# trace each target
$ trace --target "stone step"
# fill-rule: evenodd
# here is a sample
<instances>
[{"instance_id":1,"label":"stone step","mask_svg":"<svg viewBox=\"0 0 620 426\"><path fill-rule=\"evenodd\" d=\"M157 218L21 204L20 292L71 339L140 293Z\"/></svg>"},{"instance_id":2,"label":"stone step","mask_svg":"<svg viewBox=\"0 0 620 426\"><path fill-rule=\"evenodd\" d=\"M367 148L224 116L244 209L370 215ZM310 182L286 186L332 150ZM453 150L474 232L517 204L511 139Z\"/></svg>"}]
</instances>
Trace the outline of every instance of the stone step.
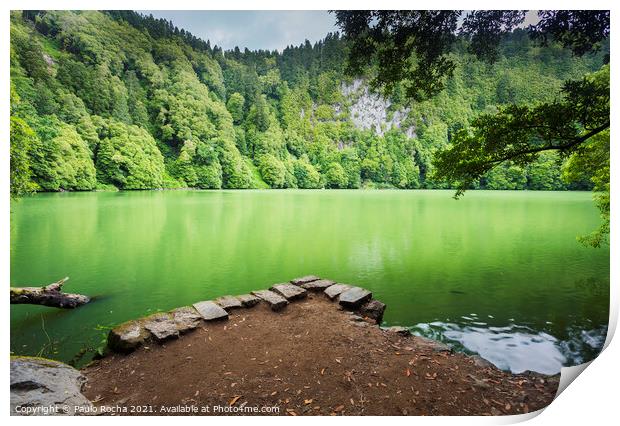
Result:
<instances>
[{"instance_id":1,"label":"stone step","mask_svg":"<svg viewBox=\"0 0 620 426\"><path fill-rule=\"evenodd\" d=\"M238 298L228 295L226 296L219 297L214 301L223 308L228 311L229 310L237 308L242 308L243 306L241 302Z\"/></svg>"},{"instance_id":2,"label":"stone step","mask_svg":"<svg viewBox=\"0 0 620 426\"><path fill-rule=\"evenodd\" d=\"M377 300L373 299L361 306L359 310L360 315L364 317L370 318L378 324L382 322L384 312L386 308L385 304Z\"/></svg>"},{"instance_id":3,"label":"stone step","mask_svg":"<svg viewBox=\"0 0 620 426\"><path fill-rule=\"evenodd\" d=\"M360 287L353 287L341 293L339 297L339 301L340 305L346 308L351 309L356 309L368 301L372 298L372 293L369 291Z\"/></svg>"},{"instance_id":4,"label":"stone step","mask_svg":"<svg viewBox=\"0 0 620 426\"><path fill-rule=\"evenodd\" d=\"M202 317L200 315L193 307L188 306L184 306L171 310L170 313L172 316L177 328L180 333L184 333L194 329L198 326Z\"/></svg>"},{"instance_id":5,"label":"stone step","mask_svg":"<svg viewBox=\"0 0 620 426\"><path fill-rule=\"evenodd\" d=\"M269 304L272 310L277 311L283 309L289 303L286 299L280 295L272 291L268 290L260 290L258 291L254 291L250 293L258 297Z\"/></svg>"},{"instance_id":6,"label":"stone step","mask_svg":"<svg viewBox=\"0 0 620 426\"><path fill-rule=\"evenodd\" d=\"M306 276L293 279L290 281L292 284L299 285L319 280L320 278L316 276L312 275L308 275Z\"/></svg>"},{"instance_id":7,"label":"stone step","mask_svg":"<svg viewBox=\"0 0 620 426\"><path fill-rule=\"evenodd\" d=\"M300 284L301 287L308 290L313 291L323 291L327 288L335 284L335 282L330 280L322 279L318 280L305 283Z\"/></svg>"},{"instance_id":8,"label":"stone step","mask_svg":"<svg viewBox=\"0 0 620 426\"><path fill-rule=\"evenodd\" d=\"M352 287L346 284L337 283L325 289L324 293L328 296L328 298L332 300L339 296L341 293L351 288Z\"/></svg>"},{"instance_id":9,"label":"stone step","mask_svg":"<svg viewBox=\"0 0 620 426\"><path fill-rule=\"evenodd\" d=\"M307 297L307 291L299 286L296 285L283 283L284 284L276 284L269 289L281 295L290 301L302 299Z\"/></svg>"},{"instance_id":10,"label":"stone step","mask_svg":"<svg viewBox=\"0 0 620 426\"><path fill-rule=\"evenodd\" d=\"M243 307L248 308L252 307L259 303L261 299L253 295L249 294L245 294L237 296L237 298L241 303Z\"/></svg>"},{"instance_id":11,"label":"stone step","mask_svg":"<svg viewBox=\"0 0 620 426\"><path fill-rule=\"evenodd\" d=\"M127 353L131 352L143 344L144 341L150 337L150 332L143 327L141 321L137 320L132 320L121 324L111 330L108 335L108 346L115 352Z\"/></svg>"},{"instance_id":12,"label":"stone step","mask_svg":"<svg viewBox=\"0 0 620 426\"><path fill-rule=\"evenodd\" d=\"M179 331L175 322L171 314L169 313L156 313L141 320L142 324L145 329L149 331L156 341L161 342L170 339L179 337Z\"/></svg>"},{"instance_id":13,"label":"stone step","mask_svg":"<svg viewBox=\"0 0 620 426\"><path fill-rule=\"evenodd\" d=\"M208 321L217 320L223 320L228 319L228 313L223 308L212 301L201 301L192 305L198 312L204 320Z\"/></svg>"}]
</instances>

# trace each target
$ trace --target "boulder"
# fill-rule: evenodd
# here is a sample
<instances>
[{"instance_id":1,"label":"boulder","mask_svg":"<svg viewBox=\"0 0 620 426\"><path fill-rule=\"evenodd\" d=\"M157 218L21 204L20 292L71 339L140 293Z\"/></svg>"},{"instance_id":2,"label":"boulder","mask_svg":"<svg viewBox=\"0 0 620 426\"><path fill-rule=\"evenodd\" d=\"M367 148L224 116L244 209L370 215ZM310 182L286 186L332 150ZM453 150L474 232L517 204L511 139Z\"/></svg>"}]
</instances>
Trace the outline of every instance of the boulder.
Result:
<instances>
[{"instance_id":1,"label":"boulder","mask_svg":"<svg viewBox=\"0 0 620 426\"><path fill-rule=\"evenodd\" d=\"M144 343L150 336L150 332L146 330L139 320L134 320L123 323L111 330L108 335L108 347L115 352L128 353L134 350Z\"/></svg>"},{"instance_id":2,"label":"boulder","mask_svg":"<svg viewBox=\"0 0 620 426\"><path fill-rule=\"evenodd\" d=\"M344 284L337 283L325 289L324 293L332 300L339 296L341 293L351 288L351 286Z\"/></svg>"},{"instance_id":3,"label":"boulder","mask_svg":"<svg viewBox=\"0 0 620 426\"><path fill-rule=\"evenodd\" d=\"M192 307L188 306L184 306L170 311L178 331L182 333L192 330L196 328L200 322L201 318L200 314Z\"/></svg>"},{"instance_id":4,"label":"boulder","mask_svg":"<svg viewBox=\"0 0 620 426\"><path fill-rule=\"evenodd\" d=\"M158 342L162 342L166 340L179 337L179 331L172 315L168 313L156 313L141 320L142 324L146 330L148 330L151 334Z\"/></svg>"},{"instance_id":5,"label":"boulder","mask_svg":"<svg viewBox=\"0 0 620 426\"><path fill-rule=\"evenodd\" d=\"M237 298L241 303L243 307L248 308L252 307L259 303L261 299L253 295L249 294L245 294L237 296Z\"/></svg>"},{"instance_id":6,"label":"boulder","mask_svg":"<svg viewBox=\"0 0 620 426\"><path fill-rule=\"evenodd\" d=\"M258 297L269 304L272 310L277 311L283 309L289 303L286 299L278 294L269 290L261 290L257 291L250 292L254 295Z\"/></svg>"},{"instance_id":7,"label":"boulder","mask_svg":"<svg viewBox=\"0 0 620 426\"><path fill-rule=\"evenodd\" d=\"M237 308L242 308L243 306L240 300L232 296L223 296L216 299L215 302L223 308L228 311L229 310Z\"/></svg>"},{"instance_id":8,"label":"boulder","mask_svg":"<svg viewBox=\"0 0 620 426\"><path fill-rule=\"evenodd\" d=\"M370 318L374 320L378 325L382 322L384 312L386 308L386 304L374 299L361 306L359 312L362 316Z\"/></svg>"},{"instance_id":9,"label":"boulder","mask_svg":"<svg viewBox=\"0 0 620 426\"><path fill-rule=\"evenodd\" d=\"M193 304L193 306L198 312L204 320L208 321L217 320L224 320L228 319L228 314L226 310L212 301L203 301Z\"/></svg>"},{"instance_id":10,"label":"boulder","mask_svg":"<svg viewBox=\"0 0 620 426\"><path fill-rule=\"evenodd\" d=\"M341 293L339 297L339 302L342 307L349 309L356 309L368 301L372 298L372 293L365 289L358 287L353 287Z\"/></svg>"},{"instance_id":11,"label":"boulder","mask_svg":"<svg viewBox=\"0 0 620 426\"><path fill-rule=\"evenodd\" d=\"M307 276L296 278L290 281L292 284L296 285L300 285L319 280L320 278L316 276L312 275L307 275Z\"/></svg>"},{"instance_id":12,"label":"boulder","mask_svg":"<svg viewBox=\"0 0 620 426\"><path fill-rule=\"evenodd\" d=\"M402 326L392 326L384 329L384 331L391 333L394 333L403 336L409 336L411 335L411 331L407 328Z\"/></svg>"},{"instance_id":13,"label":"boulder","mask_svg":"<svg viewBox=\"0 0 620 426\"><path fill-rule=\"evenodd\" d=\"M10 364L10 403L11 415L65 415L94 414L94 408L92 404L81 392L82 387L86 381L85 377L76 369L60 362L40 358L28 357L11 357Z\"/></svg>"},{"instance_id":14,"label":"boulder","mask_svg":"<svg viewBox=\"0 0 620 426\"><path fill-rule=\"evenodd\" d=\"M327 288L335 284L335 282L330 280L321 279L314 281L300 284L302 288L312 291L323 291Z\"/></svg>"},{"instance_id":15,"label":"boulder","mask_svg":"<svg viewBox=\"0 0 620 426\"><path fill-rule=\"evenodd\" d=\"M269 289L281 295L290 301L301 299L307 297L307 291L299 286L291 284L277 284L273 286Z\"/></svg>"}]
</instances>

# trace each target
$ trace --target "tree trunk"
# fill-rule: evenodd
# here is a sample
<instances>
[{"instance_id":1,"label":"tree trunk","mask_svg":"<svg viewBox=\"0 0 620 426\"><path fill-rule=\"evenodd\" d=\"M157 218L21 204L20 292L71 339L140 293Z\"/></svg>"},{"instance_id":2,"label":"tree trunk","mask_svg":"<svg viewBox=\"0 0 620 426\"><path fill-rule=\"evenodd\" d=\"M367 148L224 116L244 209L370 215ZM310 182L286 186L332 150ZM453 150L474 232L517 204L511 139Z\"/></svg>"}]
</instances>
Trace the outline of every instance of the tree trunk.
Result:
<instances>
[{"instance_id":1,"label":"tree trunk","mask_svg":"<svg viewBox=\"0 0 620 426\"><path fill-rule=\"evenodd\" d=\"M87 303L91 300L89 297L84 295L65 293L61 292L61 288L68 279L67 277L57 282L44 287L10 287L10 304L34 304L60 308L67 308L72 309Z\"/></svg>"}]
</instances>

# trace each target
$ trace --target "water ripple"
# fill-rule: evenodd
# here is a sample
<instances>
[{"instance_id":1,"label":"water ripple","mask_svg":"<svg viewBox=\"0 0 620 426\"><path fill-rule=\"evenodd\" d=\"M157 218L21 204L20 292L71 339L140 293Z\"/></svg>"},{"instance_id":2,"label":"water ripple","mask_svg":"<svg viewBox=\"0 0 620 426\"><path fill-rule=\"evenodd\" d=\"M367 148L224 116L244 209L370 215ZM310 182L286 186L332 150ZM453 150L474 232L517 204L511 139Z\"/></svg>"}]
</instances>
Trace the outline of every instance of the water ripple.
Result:
<instances>
[{"instance_id":1,"label":"water ripple","mask_svg":"<svg viewBox=\"0 0 620 426\"><path fill-rule=\"evenodd\" d=\"M489 326L478 319L476 315L470 313L469 317L461 317L464 321L460 324L437 321L417 324L411 328L413 334L439 340L451 344L458 350L479 355L492 363L499 368L517 374L528 370L546 374L557 374L563 366L575 365L584 362L588 353L590 359L600 352L605 340L607 330L606 326L589 330L568 328L568 339L561 340L543 331L537 332L528 326L511 323L505 326Z\"/></svg>"}]
</instances>

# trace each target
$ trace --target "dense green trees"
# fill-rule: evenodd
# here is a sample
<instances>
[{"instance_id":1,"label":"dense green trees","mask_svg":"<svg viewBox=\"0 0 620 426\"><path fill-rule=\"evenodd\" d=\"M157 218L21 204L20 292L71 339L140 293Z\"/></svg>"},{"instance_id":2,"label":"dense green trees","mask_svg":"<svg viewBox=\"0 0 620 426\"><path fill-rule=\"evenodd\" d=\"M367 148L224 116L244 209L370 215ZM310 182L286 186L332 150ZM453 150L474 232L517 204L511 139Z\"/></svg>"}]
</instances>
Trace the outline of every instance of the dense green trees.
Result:
<instances>
[{"instance_id":1,"label":"dense green trees","mask_svg":"<svg viewBox=\"0 0 620 426\"><path fill-rule=\"evenodd\" d=\"M31 180L32 176L30 156L33 144L35 140L35 133L24 120L14 115L20 101L19 96L11 86L10 97L10 109L11 113L10 120L10 191L11 197L18 197L33 191L35 188Z\"/></svg>"},{"instance_id":2,"label":"dense green trees","mask_svg":"<svg viewBox=\"0 0 620 426\"><path fill-rule=\"evenodd\" d=\"M128 125L112 119L97 119L99 141L96 152L96 163L99 181L111 184L123 189L140 189L157 188L162 187L165 173L163 157L157 148L154 138L144 129L134 125Z\"/></svg>"},{"instance_id":3,"label":"dense green trees","mask_svg":"<svg viewBox=\"0 0 620 426\"><path fill-rule=\"evenodd\" d=\"M358 81L344 74L348 52L359 48L336 33L319 42L287 47L282 52L235 50L224 52L165 21L126 11L95 12L30 11L11 13L11 190L16 196L34 190L91 190L99 187L129 189L173 187L224 188L349 188L372 187L413 188L449 188L459 184L462 179L442 180L435 178L437 153L464 136L470 124L483 126L478 115L504 111L514 103L553 103L565 79L578 79L598 69L608 48L603 39L602 52L574 58L568 50L548 40L546 47L536 47L521 29L501 35L492 66L471 60L479 42L460 35L437 43L452 46L449 55L450 77L439 86L412 86L410 81L394 82L378 107L362 90L376 75L376 67L364 68ZM514 163L478 175L467 185L477 188L502 189L585 189L603 187L604 176L596 179L577 173L583 163L552 154L542 156L529 165ZM377 129L363 129L355 125L353 111L385 116ZM441 58L428 58L428 64L442 70ZM596 157L600 144L583 151ZM357 87L344 96L343 87ZM451 15L438 15L438 19L452 19ZM538 111L534 106L523 114ZM416 96L428 92L437 96Z\"/></svg>"}]
</instances>

